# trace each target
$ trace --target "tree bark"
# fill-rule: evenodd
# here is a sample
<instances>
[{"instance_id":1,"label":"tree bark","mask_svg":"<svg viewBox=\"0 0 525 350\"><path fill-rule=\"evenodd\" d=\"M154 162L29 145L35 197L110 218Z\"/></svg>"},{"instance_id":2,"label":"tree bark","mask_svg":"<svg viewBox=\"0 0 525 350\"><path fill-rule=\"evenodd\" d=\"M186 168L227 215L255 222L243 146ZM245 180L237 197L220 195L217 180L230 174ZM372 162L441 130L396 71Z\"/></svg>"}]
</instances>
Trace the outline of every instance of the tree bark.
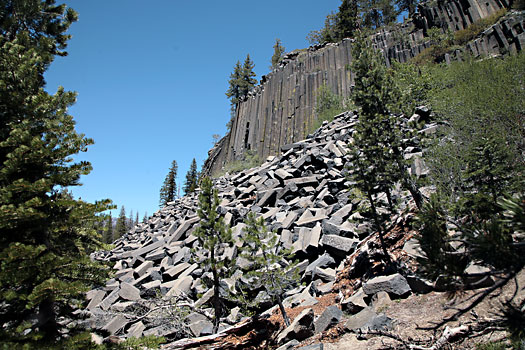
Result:
<instances>
[{"instance_id":1,"label":"tree bark","mask_svg":"<svg viewBox=\"0 0 525 350\"><path fill-rule=\"evenodd\" d=\"M284 322L287 327L290 325L290 320L286 312L283 304L282 301L281 295L277 295L277 299L278 305L283 317Z\"/></svg>"}]
</instances>

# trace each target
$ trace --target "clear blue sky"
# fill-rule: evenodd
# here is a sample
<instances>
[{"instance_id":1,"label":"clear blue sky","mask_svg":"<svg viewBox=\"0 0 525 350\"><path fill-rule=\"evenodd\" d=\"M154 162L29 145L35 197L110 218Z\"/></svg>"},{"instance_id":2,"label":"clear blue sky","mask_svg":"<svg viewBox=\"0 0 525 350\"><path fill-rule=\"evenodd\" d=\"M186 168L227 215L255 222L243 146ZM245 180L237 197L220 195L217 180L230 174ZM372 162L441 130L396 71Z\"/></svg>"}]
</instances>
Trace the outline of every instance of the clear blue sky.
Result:
<instances>
[{"instance_id":1,"label":"clear blue sky","mask_svg":"<svg viewBox=\"0 0 525 350\"><path fill-rule=\"evenodd\" d=\"M77 102L70 110L77 123L77 130L96 141L80 158L92 162L94 170L82 179L83 186L72 189L75 195L89 201L110 197L119 208L112 211L113 216L117 215L122 205L143 217L145 211L150 215L158 210L159 191L173 159L179 164L178 183L182 184L191 161L195 157L200 168L212 146L212 134L224 135L229 117L229 102L225 96L229 77L237 60L243 61L248 52L254 62L257 79L268 72L275 39L280 38L287 52L308 46L306 36L310 30L322 28L326 14L338 10L341 0L191 1L169 0L139 1L135 0L69 0L64 2L79 13L79 21L71 25L70 32L73 36L68 45L69 56L56 59L46 74L47 90L53 94L59 86L78 92Z\"/></svg>"}]
</instances>

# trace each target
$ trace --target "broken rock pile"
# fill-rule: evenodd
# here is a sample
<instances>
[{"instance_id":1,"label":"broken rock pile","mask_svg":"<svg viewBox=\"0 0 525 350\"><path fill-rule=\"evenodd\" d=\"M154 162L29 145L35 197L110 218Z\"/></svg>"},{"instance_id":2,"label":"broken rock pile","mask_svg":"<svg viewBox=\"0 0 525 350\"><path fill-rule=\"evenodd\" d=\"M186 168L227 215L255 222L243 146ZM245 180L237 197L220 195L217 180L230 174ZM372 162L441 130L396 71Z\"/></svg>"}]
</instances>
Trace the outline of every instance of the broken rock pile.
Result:
<instances>
[{"instance_id":1,"label":"broken rock pile","mask_svg":"<svg viewBox=\"0 0 525 350\"><path fill-rule=\"evenodd\" d=\"M305 140L282 147L282 155L269 157L261 166L233 175L227 175L213 181L221 201L218 209L232 229L237 248L243 246L243 221L250 210L264 218L268 228L278 233L281 245L292 250L299 263L302 282L308 286L290 286L284 303L286 307L311 306L317 303L315 296L331 292L338 271L343 268L344 259L355 251L360 243L374 233L368 220L357 211L365 203L351 194L352 184L345 175L348 162L347 145L351 139L357 116L347 112L336 117L333 122L325 124ZM213 309L208 305L214 290L205 288L201 281L210 274L193 259L201 248L193 233L200 223L197 214L198 192L177 199L158 211L145 223L138 225L123 237L115 242L113 250L95 252L91 258L112 262L115 275L103 288L90 291L87 296L89 303L85 311L88 317L85 322L87 327L124 337L135 337L154 335L176 338L211 334ZM234 308L228 317L221 320L221 330L243 318L238 308ZM415 143L406 150L406 159L421 159L421 150ZM235 289L236 282L242 278L242 273L224 281L224 288ZM170 314L175 309L173 299L178 306L185 305L193 312L187 314ZM402 205L407 206L410 200L406 193L398 191L394 195ZM411 172L424 176L424 164L415 160ZM225 249L222 255L236 257L237 249ZM345 300L348 305L360 311L359 302ZM247 262L240 257L236 262L242 269ZM406 293L410 290L402 289L400 293Z\"/></svg>"}]
</instances>

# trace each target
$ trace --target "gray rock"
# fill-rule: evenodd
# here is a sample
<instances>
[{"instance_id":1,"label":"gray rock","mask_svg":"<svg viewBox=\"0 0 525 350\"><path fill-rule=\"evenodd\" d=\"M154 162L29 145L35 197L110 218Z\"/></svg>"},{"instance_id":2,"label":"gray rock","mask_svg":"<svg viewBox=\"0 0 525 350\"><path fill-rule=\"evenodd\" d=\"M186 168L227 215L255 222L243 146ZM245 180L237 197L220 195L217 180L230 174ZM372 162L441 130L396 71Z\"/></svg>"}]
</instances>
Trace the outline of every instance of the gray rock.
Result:
<instances>
[{"instance_id":1,"label":"gray rock","mask_svg":"<svg viewBox=\"0 0 525 350\"><path fill-rule=\"evenodd\" d=\"M306 339L314 334L314 328L313 324L314 318L314 314L313 309L307 308L300 313L294 320L291 324L280 333L277 338L277 343L282 344L291 340L295 339L300 341Z\"/></svg>"},{"instance_id":2,"label":"gray rock","mask_svg":"<svg viewBox=\"0 0 525 350\"><path fill-rule=\"evenodd\" d=\"M346 311L352 314L358 313L359 312L364 309L368 306L364 299L365 295L361 287L357 292L342 301L341 305L344 311Z\"/></svg>"},{"instance_id":3,"label":"gray rock","mask_svg":"<svg viewBox=\"0 0 525 350\"><path fill-rule=\"evenodd\" d=\"M292 349L297 345L299 344L299 341L294 339L290 341L277 348L276 350L287 350Z\"/></svg>"},{"instance_id":4,"label":"gray rock","mask_svg":"<svg viewBox=\"0 0 525 350\"><path fill-rule=\"evenodd\" d=\"M88 310L91 310L98 306L102 301L104 298L106 294L106 292L102 290L96 290L91 299L87 307Z\"/></svg>"},{"instance_id":5,"label":"gray rock","mask_svg":"<svg viewBox=\"0 0 525 350\"><path fill-rule=\"evenodd\" d=\"M475 263L471 263L465 270L465 281L469 287L475 289L480 288L484 288L492 286L495 282L492 276L486 274L491 270L484 266L479 265Z\"/></svg>"},{"instance_id":6,"label":"gray rock","mask_svg":"<svg viewBox=\"0 0 525 350\"><path fill-rule=\"evenodd\" d=\"M111 306L111 305L117 301L119 297L119 293L120 289L118 288L116 288L98 305L102 310L108 310Z\"/></svg>"},{"instance_id":7,"label":"gray rock","mask_svg":"<svg viewBox=\"0 0 525 350\"><path fill-rule=\"evenodd\" d=\"M140 294L140 290L129 283L123 282L120 286L119 296L124 299L127 300L134 301L139 300L141 299Z\"/></svg>"},{"instance_id":8,"label":"gray rock","mask_svg":"<svg viewBox=\"0 0 525 350\"><path fill-rule=\"evenodd\" d=\"M337 306L333 305L328 307L327 307L320 317L316 320L314 325L315 327L315 333L323 332L332 326L339 323L343 315L341 310Z\"/></svg>"},{"instance_id":9,"label":"gray rock","mask_svg":"<svg viewBox=\"0 0 525 350\"><path fill-rule=\"evenodd\" d=\"M397 273L392 275L386 276L382 276L376 277L370 280L363 284L363 290L365 294L369 295L373 295L381 291L384 291L390 294L397 296L404 296L410 293L411 289L406 280L402 275Z\"/></svg>"},{"instance_id":10,"label":"gray rock","mask_svg":"<svg viewBox=\"0 0 525 350\"><path fill-rule=\"evenodd\" d=\"M192 284L193 284L193 278L190 276L185 276L183 277L179 277L175 282L172 287L166 295L166 298L175 297L177 297L181 295L186 295L190 293Z\"/></svg>"},{"instance_id":11,"label":"gray rock","mask_svg":"<svg viewBox=\"0 0 525 350\"><path fill-rule=\"evenodd\" d=\"M383 314L378 314L371 308L366 308L354 315L349 318L345 325L345 329L349 331L358 331L377 330L381 330L385 331L391 329L392 325L392 320Z\"/></svg>"},{"instance_id":12,"label":"gray rock","mask_svg":"<svg viewBox=\"0 0 525 350\"><path fill-rule=\"evenodd\" d=\"M214 334L213 333L213 323L207 320L200 320L190 324L189 327L192 333L197 337Z\"/></svg>"},{"instance_id":13,"label":"gray rock","mask_svg":"<svg viewBox=\"0 0 525 350\"><path fill-rule=\"evenodd\" d=\"M313 279L313 270L318 267L321 268L327 267L331 266L335 264L335 260L329 254L325 252L323 255L319 256L316 260L309 264L307 268L303 277L303 278L308 277L309 279Z\"/></svg>"},{"instance_id":14,"label":"gray rock","mask_svg":"<svg viewBox=\"0 0 525 350\"><path fill-rule=\"evenodd\" d=\"M142 337L143 333L146 328L142 321L139 321L131 326L128 330L127 334L125 335L129 338L138 338Z\"/></svg>"},{"instance_id":15,"label":"gray rock","mask_svg":"<svg viewBox=\"0 0 525 350\"><path fill-rule=\"evenodd\" d=\"M425 294L431 292L434 288L433 283L420 277L414 275L410 275L405 277L411 289L414 293L418 293Z\"/></svg>"},{"instance_id":16,"label":"gray rock","mask_svg":"<svg viewBox=\"0 0 525 350\"><path fill-rule=\"evenodd\" d=\"M326 250L332 254L341 258L345 257L353 252L359 241L354 239L347 238L334 235L323 235L322 240L321 238L321 243Z\"/></svg>"},{"instance_id":17,"label":"gray rock","mask_svg":"<svg viewBox=\"0 0 525 350\"><path fill-rule=\"evenodd\" d=\"M380 291L373 296L371 300L371 306L375 312L381 312L387 309L392 302L387 292L383 291Z\"/></svg>"},{"instance_id":18,"label":"gray rock","mask_svg":"<svg viewBox=\"0 0 525 350\"><path fill-rule=\"evenodd\" d=\"M322 350L324 349L324 345L321 343L317 343L319 344L314 344L297 348L297 350Z\"/></svg>"},{"instance_id":19,"label":"gray rock","mask_svg":"<svg viewBox=\"0 0 525 350\"><path fill-rule=\"evenodd\" d=\"M128 322L127 318L122 315L118 315L111 319L111 321L104 326L103 329L109 332L109 333L113 335L114 334L125 327L126 326Z\"/></svg>"}]
</instances>

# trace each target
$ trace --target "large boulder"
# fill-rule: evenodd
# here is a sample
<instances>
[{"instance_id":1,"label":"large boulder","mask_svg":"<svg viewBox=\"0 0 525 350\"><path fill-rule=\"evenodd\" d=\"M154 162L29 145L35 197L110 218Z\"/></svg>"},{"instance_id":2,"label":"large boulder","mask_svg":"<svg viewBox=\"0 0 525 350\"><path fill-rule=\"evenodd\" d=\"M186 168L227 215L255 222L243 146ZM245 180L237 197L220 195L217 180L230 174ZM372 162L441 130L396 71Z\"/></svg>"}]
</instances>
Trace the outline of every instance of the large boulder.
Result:
<instances>
[{"instance_id":1,"label":"large boulder","mask_svg":"<svg viewBox=\"0 0 525 350\"><path fill-rule=\"evenodd\" d=\"M350 317L348 321L346 322L345 327L348 331L360 331L377 330L381 330L385 331L391 329L392 325L392 320L384 314L377 314L372 308L368 307L358 313Z\"/></svg>"},{"instance_id":2,"label":"large boulder","mask_svg":"<svg viewBox=\"0 0 525 350\"><path fill-rule=\"evenodd\" d=\"M399 297L408 295L412 291L406 279L400 274L397 273L392 275L386 276L382 276L376 277L370 280L363 284L363 290L365 294L369 295L373 295L379 292L384 291L392 295Z\"/></svg>"},{"instance_id":3,"label":"large boulder","mask_svg":"<svg viewBox=\"0 0 525 350\"><path fill-rule=\"evenodd\" d=\"M277 340L278 344L282 344L294 339L299 340L303 340L313 335L314 333L314 314L313 309L307 308L300 313L289 326L282 331L278 336Z\"/></svg>"},{"instance_id":4,"label":"large boulder","mask_svg":"<svg viewBox=\"0 0 525 350\"><path fill-rule=\"evenodd\" d=\"M341 310L337 306L333 305L325 309L325 310L318 319L314 322L315 329L315 333L323 332L328 329L332 326L338 324L341 319L343 315Z\"/></svg>"}]
</instances>

